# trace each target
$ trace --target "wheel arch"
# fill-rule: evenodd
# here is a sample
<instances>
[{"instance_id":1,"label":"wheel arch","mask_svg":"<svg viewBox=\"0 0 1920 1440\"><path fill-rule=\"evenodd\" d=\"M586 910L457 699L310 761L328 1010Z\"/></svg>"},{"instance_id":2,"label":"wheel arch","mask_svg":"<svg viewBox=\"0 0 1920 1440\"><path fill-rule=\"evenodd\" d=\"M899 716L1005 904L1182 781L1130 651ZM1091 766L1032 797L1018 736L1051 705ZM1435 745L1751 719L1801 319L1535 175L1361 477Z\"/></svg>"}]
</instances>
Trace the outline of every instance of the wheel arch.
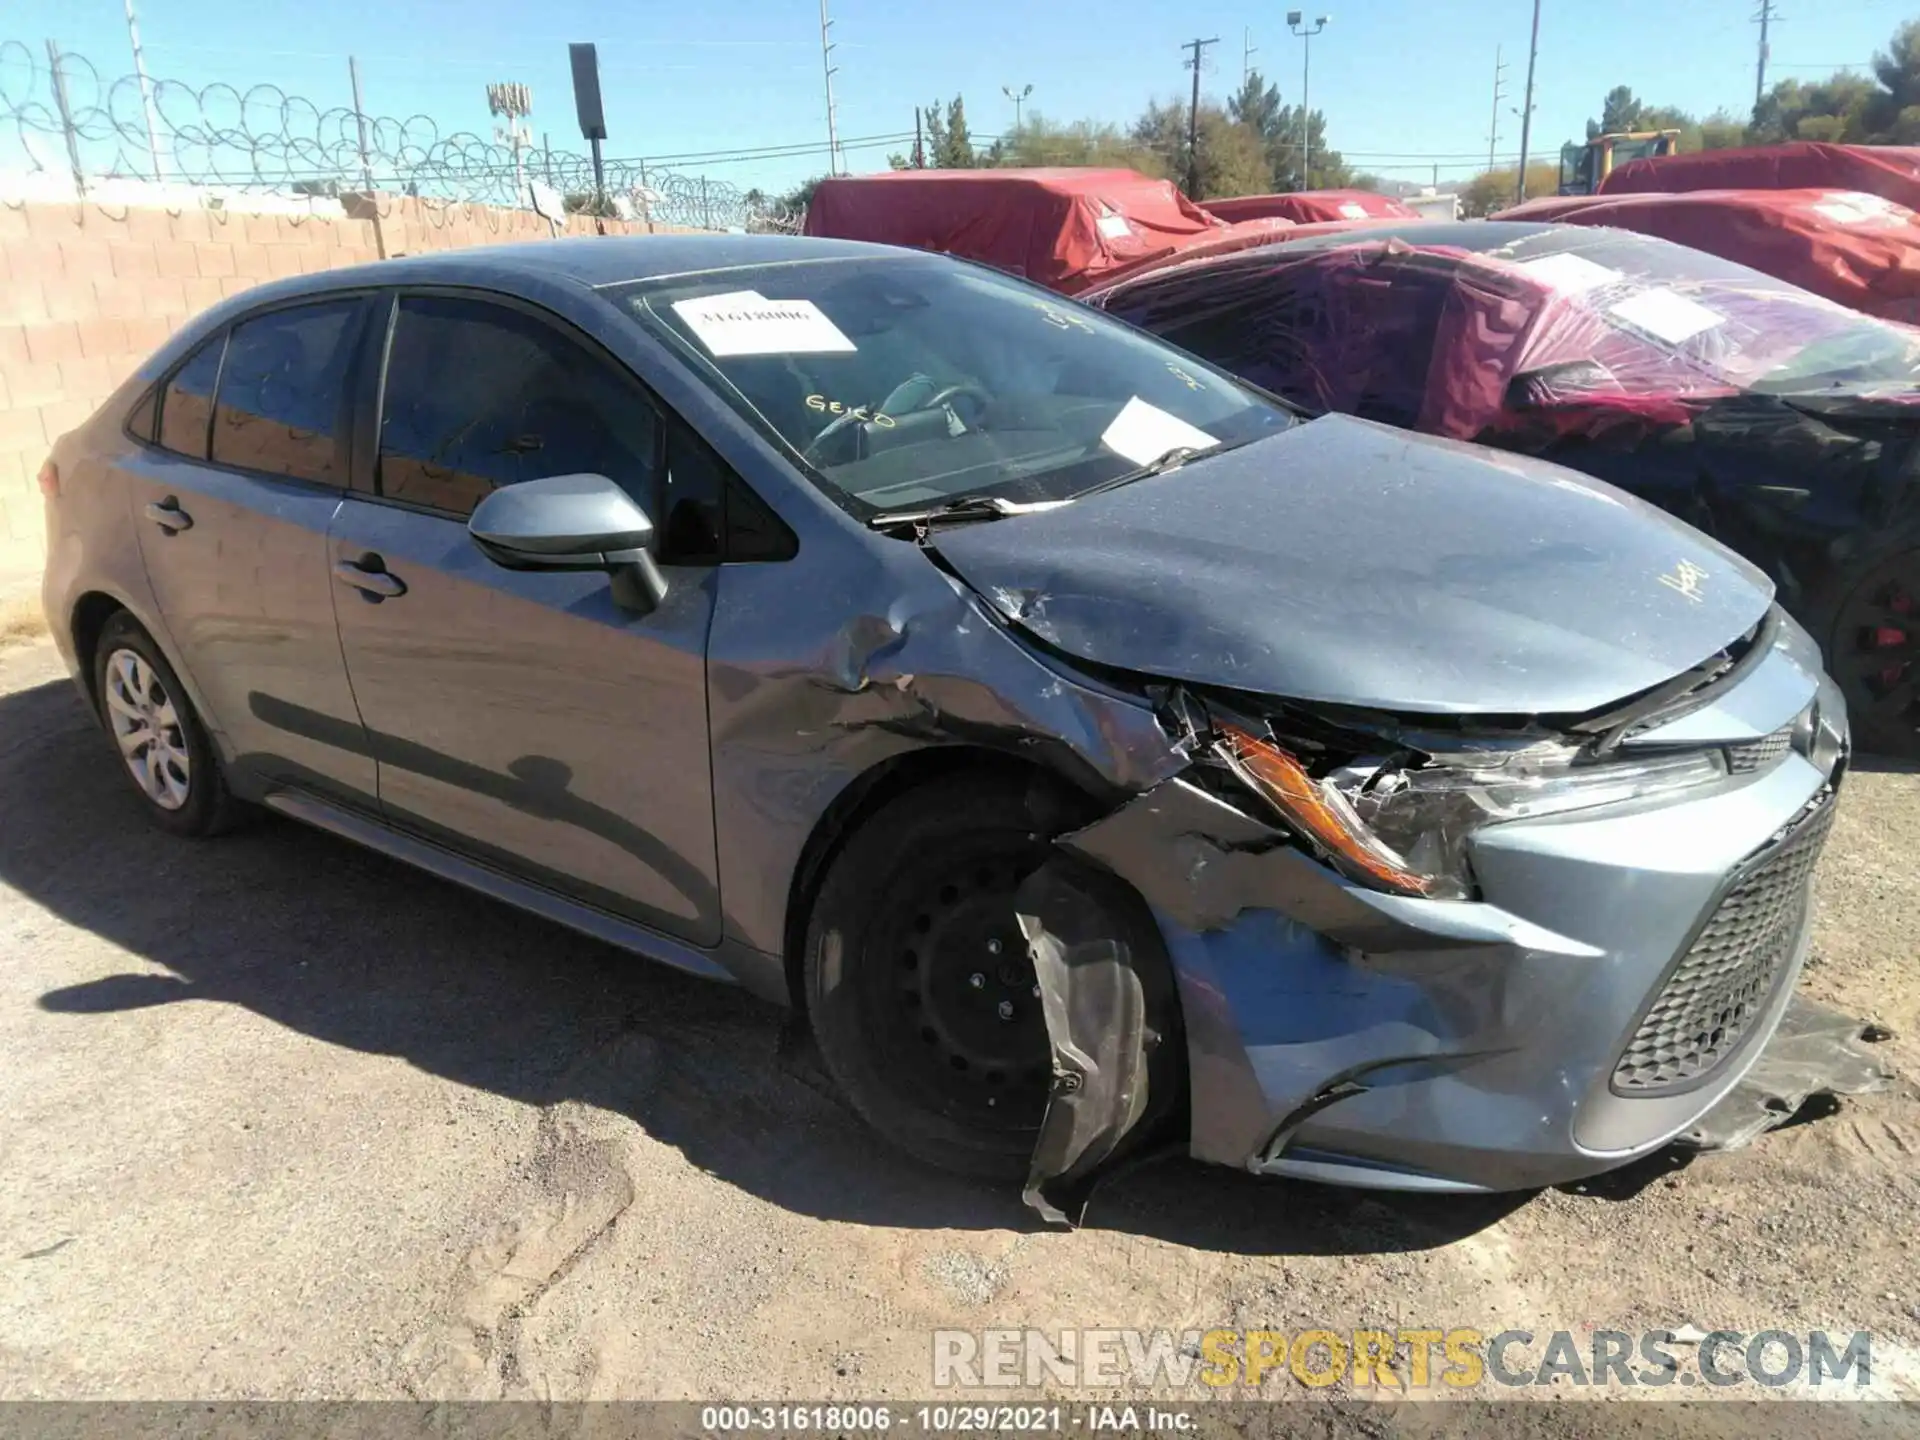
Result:
<instances>
[{"instance_id":1,"label":"wheel arch","mask_svg":"<svg viewBox=\"0 0 1920 1440\"><path fill-rule=\"evenodd\" d=\"M99 704L96 663L98 643L108 623L118 613L128 613L151 637L154 631L120 598L101 590L91 590L82 594L75 602L70 613L68 631L74 650L76 667L89 700L97 712ZM155 637L155 644L162 643Z\"/></svg>"},{"instance_id":2,"label":"wheel arch","mask_svg":"<svg viewBox=\"0 0 1920 1440\"><path fill-rule=\"evenodd\" d=\"M879 761L844 787L822 814L809 835L792 874L783 930L783 962L788 1000L796 1019L806 1015L804 965L806 933L823 881L839 852L871 815L897 797L954 774L967 771L1020 777L1058 791L1065 799L1086 805L1089 820L1096 818L1103 801L1083 785L1032 759L984 746L958 743L923 747Z\"/></svg>"}]
</instances>

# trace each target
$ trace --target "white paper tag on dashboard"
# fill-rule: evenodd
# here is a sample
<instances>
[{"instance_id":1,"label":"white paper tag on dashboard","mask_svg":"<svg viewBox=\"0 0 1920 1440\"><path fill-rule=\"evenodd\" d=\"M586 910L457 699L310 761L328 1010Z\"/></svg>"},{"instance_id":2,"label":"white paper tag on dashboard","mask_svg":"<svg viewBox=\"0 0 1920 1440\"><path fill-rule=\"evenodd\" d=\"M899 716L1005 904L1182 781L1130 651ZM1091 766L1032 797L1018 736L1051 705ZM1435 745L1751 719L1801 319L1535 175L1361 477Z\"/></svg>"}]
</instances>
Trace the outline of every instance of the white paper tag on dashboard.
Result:
<instances>
[{"instance_id":1,"label":"white paper tag on dashboard","mask_svg":"<svg viewBox=\"0 0 1920 1440\"><path fill-rule=\"evenodd\" d=\"M1576 295L1622 279L1622 272L1594 262L1573 252L1558 252L1523 262L1519 267L1525 274L1561 294Z\"/></svg>"},{"instance_id":2,"label":"white paper tag on dashboard","mask_svg":"<svg viewBox=\"0 0 1920 1440\"><path fill-rule=\"evenodd\" d=\"M854 352L856 345L810 300L773 300L751 290L704 296L673 303L672 307L714 357L761 355Z\"/></svg>"},{"instance_id":3,"label":"white paper tag on dashboard","mask_svg":"<svg viewBox=\"0 0 1920 1440\"><path fill-rule=\"evenodd\" d=\"M1135 465L1148 465L1175 448L1207 449L1217 444L1216 438L1135 396L1129 400L1101 436L1102 443Z\"/></svg>"},{"instance_id":4,"label":"white paper tag on dashboard","mask_svg":"<svg viewBox=\"0 0 1920 1440\"><path fill-rule=\"evenodd\" d=\"M1668 343L1677 345L1723 323L1724 316L1673 291L1661 289L1644 292L1612 306L1609 314Z\"/></svg>"}]
</instances>

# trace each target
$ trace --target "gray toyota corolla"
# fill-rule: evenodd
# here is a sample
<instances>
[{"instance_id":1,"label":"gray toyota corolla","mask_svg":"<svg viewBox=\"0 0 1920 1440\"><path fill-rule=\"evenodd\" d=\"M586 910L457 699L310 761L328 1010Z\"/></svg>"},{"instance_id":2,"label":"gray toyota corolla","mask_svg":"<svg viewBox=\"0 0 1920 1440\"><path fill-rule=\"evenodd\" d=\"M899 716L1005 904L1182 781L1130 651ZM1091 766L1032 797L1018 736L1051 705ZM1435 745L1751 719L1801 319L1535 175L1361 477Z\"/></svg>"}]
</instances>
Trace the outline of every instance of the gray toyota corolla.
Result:
<instances>
[{"instance_id":1,"label":"gray toyota corolla","mask_svg":"<svg viewBox=\"0 0 1920 1440\"><path fill-rule=\"evenodd\" d=\"M407 259L272 284L225 302L175 337L49 460L46 606L55 634L149 815L173 833L209 836L263 805L663 962L794 1005L851 1105L890 1141L937 1166L1022 1181L1043 1213L1073 1213L1100 1170L1151 1140L1249 1170L1403 1190L1529 1188L1607 1169L1660 1145L1709 1110L1756 1058L1790 999L1807 945L1809 883L1848 754L1845 711L1811 644L1752 565L1640 501L1557 467L1335 416L1309 421L1182 352L1023 283L946 258L854 244L763 236L573 240Z\"/></svg>"}]
</instances>

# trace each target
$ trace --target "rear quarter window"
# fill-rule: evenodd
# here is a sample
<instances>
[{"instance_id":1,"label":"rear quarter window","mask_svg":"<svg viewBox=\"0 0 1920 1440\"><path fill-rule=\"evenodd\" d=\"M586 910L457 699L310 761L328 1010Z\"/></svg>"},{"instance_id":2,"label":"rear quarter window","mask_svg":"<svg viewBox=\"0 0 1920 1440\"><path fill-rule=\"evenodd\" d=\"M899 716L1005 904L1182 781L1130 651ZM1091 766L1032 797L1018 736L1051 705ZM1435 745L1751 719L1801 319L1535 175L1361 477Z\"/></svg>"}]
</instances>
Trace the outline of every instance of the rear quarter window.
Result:
<instances>
[{"instance_id":1,"label":"rear quarter window","mask_svg":"<svg viewBox=\"0 0 1920 1440\"><path fill-rule=\"evenodd\" d=\"M215 390L219 377L226 336L224 331L202 345L176 371L167 384L161 398L157 443L163 448L192 459L207 459Z\"/></svg>"}]
</instances>

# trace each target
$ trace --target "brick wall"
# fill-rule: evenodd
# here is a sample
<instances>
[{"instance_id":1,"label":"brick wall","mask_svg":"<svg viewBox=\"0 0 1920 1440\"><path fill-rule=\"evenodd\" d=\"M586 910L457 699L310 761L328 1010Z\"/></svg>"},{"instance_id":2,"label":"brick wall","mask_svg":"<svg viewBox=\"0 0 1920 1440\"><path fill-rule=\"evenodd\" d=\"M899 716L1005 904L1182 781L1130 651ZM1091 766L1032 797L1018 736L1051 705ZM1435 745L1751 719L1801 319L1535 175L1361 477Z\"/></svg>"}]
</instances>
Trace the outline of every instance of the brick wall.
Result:
<instances>
[{"instance_id":1,"label":"brick wall","mask_svg":"<svg viewBox=\"0 0 1920 1440\"><path fill-rule=\"evenodd\" d=\"M0 588L23 575L37 575L44 555L42 506L35 479L53 440L85 419L115 387L184 322L211 304L265 281L411 253L542 238L550 233L546 222L529 213L384 196L347 198L341 218L199 209L176 211L74 204L0 204ZM569 233L645 233L647 224L571 217Z\"/></svg>"}]
</instances>

